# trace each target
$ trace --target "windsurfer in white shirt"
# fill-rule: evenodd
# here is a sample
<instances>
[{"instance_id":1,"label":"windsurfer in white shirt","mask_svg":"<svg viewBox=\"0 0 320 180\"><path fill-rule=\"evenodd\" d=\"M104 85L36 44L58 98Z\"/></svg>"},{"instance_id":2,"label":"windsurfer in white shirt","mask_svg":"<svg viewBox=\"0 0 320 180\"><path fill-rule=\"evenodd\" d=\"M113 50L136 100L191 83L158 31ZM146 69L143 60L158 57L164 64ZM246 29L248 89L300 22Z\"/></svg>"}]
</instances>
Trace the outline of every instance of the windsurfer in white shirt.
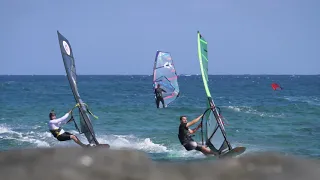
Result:
<instances>
[{"instance_id":1,"label":"windsurfer in white shirt","mask_svg":"<svg viewBox=\"0 0 320 180\"><path fill-rule=\"evenodd\" d=\"M69 111L69 112L64 115L64 116L57 119L56 116L55 112L53 111L50 112L49 117L50 119L48 125L50 131L55 138L60 141L67 141L72 139L75 142L79 145L83 147L87 147L88 145L83 144L76 136L69 132L64 131L61 127L62 125L67 123L67 122L72 119L68 119L69 116L72 110Z\"/></svg>"}]
</instances>

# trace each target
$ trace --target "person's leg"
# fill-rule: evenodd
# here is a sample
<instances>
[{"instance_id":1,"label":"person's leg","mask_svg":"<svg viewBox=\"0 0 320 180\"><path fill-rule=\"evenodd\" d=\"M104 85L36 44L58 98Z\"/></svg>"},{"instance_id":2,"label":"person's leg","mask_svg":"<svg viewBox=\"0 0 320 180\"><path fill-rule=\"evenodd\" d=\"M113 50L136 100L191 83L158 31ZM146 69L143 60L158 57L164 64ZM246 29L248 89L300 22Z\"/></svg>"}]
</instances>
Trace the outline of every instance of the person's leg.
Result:
<instances>
[{"instance_id":1,"label":"person's leg","mask_svg":"<svg viewBox=\"0 0 320 180\"><path fill-rule=\"evenodd\" d=\"M194 141L190 141L188 142L183 145L187 151L196 150L197 150L198 146L198 144Z\"/></svg>"},{"instance_id":2,"label":"person's leg","mask_svg":"<svg viewBox=\"0 0 320 180\"><path fill-rule=\"evenodd\" d=\"M66 141L71 140L71 139L79 145L83 147L88 146L84 144L76 137L76 136L71 133L67 132L64 132L64 133L58 136L57 139L60 141Z\"/></svg>"},{"instance_id":3,"label":"person's leg","mask_svg":"<svg viewBox=\"0 0 320 180\"><path fill-rule=\"evenodd\" d=\"M209 148L204 146L198 145L197 146L195 149L201 152L205 155L207 156L208 155L213 155L217 156L220 154L218 153L213 151Z\"/></svg>"},{"instance_id":4,"label":"person's leg","mask_svg":"<svg viewBox=\"0 0 320 180\"><path fill-rule=\"evenodd\" d=\"M204 146L198 145L198 143L194 141L191 141L189 142L184 145L185 149L189 151L192 150L196 150L201 152L205 155L207 156L208 155L214 155L218 156L219 155L218 153L213 151L209 148Z\"/></svg>"},{"instance_id":5,"label":"person's leg","mask_svg":"<svg viewBox=\"0 0 320 180\"><path fill-rule=\"evenodd\" d=\"M164 109L165 107L165 105L164 100L165 99L161 98L161 102L163 106Z\"/></svg>"},{"instance_id":6,"label":"person's leg","mask_svg":"<svg viewBox=\"0 0 320 180\"><path fill-rule=\"evenodd\" d=\"M157 109L158 108L159 108L160 101L158 97L156 100Z\"/></svg>"},{"instance_id":7,"label":"person's leg","mask_svg":"<svg viewBox=\"0 0 320 180\"><path fill-rule=\"evenodd\" d=\"M70 137L74 142L83 147L84 147L88 146L84 144L74 135L70 135Z\"/></svg>"}]
</instances>

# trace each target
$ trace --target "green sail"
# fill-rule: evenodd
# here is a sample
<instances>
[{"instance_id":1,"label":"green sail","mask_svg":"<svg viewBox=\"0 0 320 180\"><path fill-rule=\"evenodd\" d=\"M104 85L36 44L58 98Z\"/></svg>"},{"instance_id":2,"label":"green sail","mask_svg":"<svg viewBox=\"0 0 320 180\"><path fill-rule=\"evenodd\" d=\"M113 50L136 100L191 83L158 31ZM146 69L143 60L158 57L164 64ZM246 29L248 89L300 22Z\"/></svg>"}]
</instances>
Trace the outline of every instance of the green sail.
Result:
<instances>
[{"instance_id":1,"label":"green sail","mask_svg":"<svg viewBox=\"0 0 320 180\"><path fill-rule=\"evenodd\" d=\"M207 145L211 150L218 152L221 154L226 152L232 149L232 148L227 139L225 129L221 118L217 108L214 103L208 85L208 51L207 47L208 43L200 33L198 30L198 53L199 59L202 78L207 98L207 109L204 114L205 114L202 120L202 128L201 132L202 140L203 144ZM211 105L215 108L210 109Z\"/></svg>"}]
</instances>

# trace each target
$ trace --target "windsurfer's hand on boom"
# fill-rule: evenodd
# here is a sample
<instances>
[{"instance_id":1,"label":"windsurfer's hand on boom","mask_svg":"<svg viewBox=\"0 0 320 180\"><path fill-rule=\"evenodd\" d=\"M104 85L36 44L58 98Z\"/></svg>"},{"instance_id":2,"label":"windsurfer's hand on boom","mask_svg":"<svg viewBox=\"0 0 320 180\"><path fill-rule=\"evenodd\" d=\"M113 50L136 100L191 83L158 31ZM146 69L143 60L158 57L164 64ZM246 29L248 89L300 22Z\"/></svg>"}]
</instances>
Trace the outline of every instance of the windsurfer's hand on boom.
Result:
<instances>
[{"instance_id":1,"label":"windsurfer's hand on boom","mask_svg":"<svg viewBox=\"0 0 320 180\"><path fill-rule=\"evenodd\" d=\"M188 122L186 126L188 127L196 123L202 118L204 114L201 114L200 116L195 119L194 119L190 122Z\"/></svg>"},{"instance_id":2,"label":"windsurfer's hand on boom","mask_svg":"<svg viewBox=\"0 0 320 180\"><path fill-rule=\"evenodd\" d=\"M65 123L68 123L74 120L72 115L71 118ZM72 109L67 112L68 116L72 114Z\"/></svg>"},{"instance_id":3,"label":"windsurfer's hand on boom","mask_svg":"<svg viewBox=\"0 0 320 180\"><path fill-rule=\"evenodd\" d=\"M193 133L197 132L198 129L201 128L202 124L200 123L196 128L192 129L191 134L195 134Z\"/></svg>"}]
</instances>

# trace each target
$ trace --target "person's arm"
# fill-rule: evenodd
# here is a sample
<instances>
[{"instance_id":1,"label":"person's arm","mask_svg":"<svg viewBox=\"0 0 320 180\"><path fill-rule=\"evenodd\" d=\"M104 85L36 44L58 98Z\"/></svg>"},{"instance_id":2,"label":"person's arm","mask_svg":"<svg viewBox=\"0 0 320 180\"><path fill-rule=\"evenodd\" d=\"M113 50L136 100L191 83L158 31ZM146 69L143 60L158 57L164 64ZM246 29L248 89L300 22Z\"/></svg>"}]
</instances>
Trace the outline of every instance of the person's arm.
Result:
<instances>
[{"instance_id":1,"label":"person's arm","mask_svg":"<svg viewBox=\"0 0 320 180\"><path fill-rule=\"evenodd\" d=\"M63 117L53 120L50 120L50 122L55 123L65 123L70 119L67 119L71 112L71 109L70 111L66 113Z\"/></svg>"},{"instance_id":2,"label":"person's arm","mask_svg":"<svg viewBox=\"0 0 320 180\"><path fill-rule=\"evenodd\" d=\"M192 129L188 129L190 134L195 134L193 133L197 132L197 130L202 126L201 122L196 128Z\"/></svg>"},{"instance_id":3,"label":"person's arm","mask_svg":"<svg viewBox=\"0 0 320 180\"><path fill-rule=\"evenodd\" d=\"M186 127L188 127L196 123L202 118L203 114L200 115L200 116L190 122L187 123Z\"/></svg>"},{"instance_id":4,"label":"person's arm","mask_svg":"<svg viewBox=\"0 0 320 180\"><path fill-rule=\"evenodd\" d=\"M163 89L162 90L163 92L167 92Z\"/></svg>"}]
</instances>

